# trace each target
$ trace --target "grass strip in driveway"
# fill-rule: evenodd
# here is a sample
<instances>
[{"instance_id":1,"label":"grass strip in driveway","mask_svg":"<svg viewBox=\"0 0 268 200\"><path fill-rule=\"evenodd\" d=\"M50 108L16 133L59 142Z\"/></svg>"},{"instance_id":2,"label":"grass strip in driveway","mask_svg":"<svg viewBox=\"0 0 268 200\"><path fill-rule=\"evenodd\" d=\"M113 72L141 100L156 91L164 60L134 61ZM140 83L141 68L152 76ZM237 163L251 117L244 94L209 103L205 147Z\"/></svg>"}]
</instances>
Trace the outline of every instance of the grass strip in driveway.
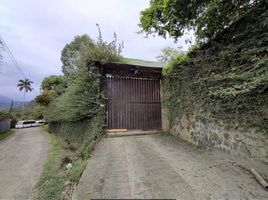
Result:
<instances>
[{"instance_id":1,"label":"grass strip in driveway","mask_svg":"<svg viewBox=\"0 0 268 200\"><path fill-rule=\"evenodd\" d=\"M64 199L68 199L66 193L70 193L66 189L66 184L68 181L72 184L78 183L79 180L87 164L87 160L80 157L78 153L71 148L70 149L70 145L61 138L55 135L47 133L51 144L51 145L45 165L44 165L42 174L40 178L37 190L38 190L38 199L45 200L49 199L52 200ZM72 160L72 169L66 169L66 163L63 164L63 160L67 157Z\"/></svg>"},{"instance_id":2,"label":"grass strip in driveway","mask_svg":"<svg viewBox=\"0 0 268 200\"><path fill-rule=\"evenodd\" d=\"M0 133L0 141L12 134L14 131L13 130L10 130Z\"/></svg>"}]
</instances>

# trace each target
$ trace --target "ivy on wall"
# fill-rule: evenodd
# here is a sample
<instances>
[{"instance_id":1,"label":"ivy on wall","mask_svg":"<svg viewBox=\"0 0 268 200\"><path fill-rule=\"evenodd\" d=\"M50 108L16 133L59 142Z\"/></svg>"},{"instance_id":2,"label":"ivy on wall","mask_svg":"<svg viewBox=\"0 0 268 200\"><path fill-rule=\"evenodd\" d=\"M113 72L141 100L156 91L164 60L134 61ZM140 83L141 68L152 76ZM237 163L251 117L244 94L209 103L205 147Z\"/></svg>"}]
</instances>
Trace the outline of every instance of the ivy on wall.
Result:
<instances>
[{"instance_id":1,"label":"ivy on wall","mask_svg":"<svg viewBox=\"0 0 268 200\"><path fill-rule=\"evenodd\" d=\"M165 76L165 84L164 104L168 111L168 116L171 126L185 114L192 114L198 111L203 118L225 121L232 126L249 128L254 128L267 133L268 127L268 34L268 9L261 7L256 7L229 28L223 32L210 42L201 44L199 48L196 48L188 52L186 59L172 60L169 64L172 69Z\"/></svg>"}]
</instances>

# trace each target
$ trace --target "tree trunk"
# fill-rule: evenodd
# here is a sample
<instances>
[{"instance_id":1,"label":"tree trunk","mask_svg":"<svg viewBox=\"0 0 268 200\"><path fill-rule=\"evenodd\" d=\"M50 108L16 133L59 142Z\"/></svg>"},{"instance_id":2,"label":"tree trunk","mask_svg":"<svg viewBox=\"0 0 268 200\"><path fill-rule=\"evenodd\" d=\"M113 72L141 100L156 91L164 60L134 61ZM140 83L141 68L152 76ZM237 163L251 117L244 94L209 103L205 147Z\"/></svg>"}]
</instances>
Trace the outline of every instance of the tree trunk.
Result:
<instances>
[{"instance_id":1,"label":"tree trunk","mask_svg":"<svg viewBox=\"0 0 268 200\"><path fill-rule=\"evenodd\" d=\"M23 110L24 112L25 104L25 89L24 91L23 104Z\"/></svg>"}]
</instances>

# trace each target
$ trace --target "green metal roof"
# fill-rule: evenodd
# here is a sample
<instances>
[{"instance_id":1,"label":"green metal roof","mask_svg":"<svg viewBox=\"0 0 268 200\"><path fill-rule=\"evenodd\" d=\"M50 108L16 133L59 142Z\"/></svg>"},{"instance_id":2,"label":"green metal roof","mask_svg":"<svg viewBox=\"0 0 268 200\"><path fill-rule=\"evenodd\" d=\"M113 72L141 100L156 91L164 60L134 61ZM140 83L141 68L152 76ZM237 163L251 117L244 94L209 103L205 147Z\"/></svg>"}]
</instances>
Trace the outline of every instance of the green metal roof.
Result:
<instances>
[{"instance_id":1,"label":"green metal roof","mask_svg":"<svg viewBox=\"0 0 268 200\"><path fill-rule=\"evenodd\" d=\"M143 67L159 68L163 68L164 64L164 63L152 61L147 61L139 59L127 58L123 58L125 59L121 62L118 63L133 65Z\"/></svg>"}]
</instances>

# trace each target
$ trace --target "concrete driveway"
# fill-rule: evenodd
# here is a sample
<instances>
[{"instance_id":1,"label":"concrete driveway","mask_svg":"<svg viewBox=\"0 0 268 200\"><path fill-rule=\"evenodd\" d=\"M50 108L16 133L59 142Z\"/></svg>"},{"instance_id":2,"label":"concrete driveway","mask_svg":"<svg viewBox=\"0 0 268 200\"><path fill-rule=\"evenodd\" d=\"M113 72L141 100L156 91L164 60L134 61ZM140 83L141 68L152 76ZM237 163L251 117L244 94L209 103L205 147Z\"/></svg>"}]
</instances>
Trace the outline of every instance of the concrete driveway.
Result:
<instances>
[{"instance_id":1,"label":"concrete driveway","mask_svg":"<svg viewBox=\"0 0 268 200\"><path fill-rule=\"evenodd\" d=\"M27 128L25 129L17 129L14 134L10 136L3 141L0 141L0 200L7 200L17 199L21 200L28 199L33 199L33 189L38 180L41 170L47 154L48 146L48 141L46 137L43 133L43 128Z\"/></svg>"},{"instance_id":2,"label":"concrete driveway","mask_svg":"<svg viewBox=\"0 0 268 200\"><path fill-rule=\"evenodd\" d=\"M187 199L268 199L268 192L264 190L244 167L253 167L263 173L268 173L268 168L265 164L255 162L252 160L239 159L226 153L214 150L212 151L197 148L188 144L184 143L169 135L148 135L146 136L138 136L111 138L104 138L97 146L95 151L89 161L87 167L73 196L74 200L81 200L93 198L116 198L127 199L131 198L142 199L146 198Z\"/></svg>"}]
</instances>

